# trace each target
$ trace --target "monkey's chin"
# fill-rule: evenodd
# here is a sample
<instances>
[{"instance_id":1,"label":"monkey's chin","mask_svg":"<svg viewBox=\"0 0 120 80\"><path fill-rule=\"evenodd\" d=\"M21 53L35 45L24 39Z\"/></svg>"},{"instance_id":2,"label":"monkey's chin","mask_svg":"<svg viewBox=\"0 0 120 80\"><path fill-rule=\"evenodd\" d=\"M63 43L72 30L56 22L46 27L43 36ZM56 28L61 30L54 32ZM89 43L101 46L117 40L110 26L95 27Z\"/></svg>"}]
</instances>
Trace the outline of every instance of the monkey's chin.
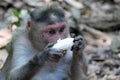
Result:
<instances>
[{"instance_id":1,"label":"monkey's chin","mask_svg":"<svg viewBox=\"0 0 120 80\"><path fill-rule=\"evenodd\" d=\"M73 47L73 42L74 38L66 38L64 39L60 40L62 39L58 39L56 44L54 44L54 46L52 48L64 50L68 50L71 49L72 45Z\"/></svg>"}]
</instances>

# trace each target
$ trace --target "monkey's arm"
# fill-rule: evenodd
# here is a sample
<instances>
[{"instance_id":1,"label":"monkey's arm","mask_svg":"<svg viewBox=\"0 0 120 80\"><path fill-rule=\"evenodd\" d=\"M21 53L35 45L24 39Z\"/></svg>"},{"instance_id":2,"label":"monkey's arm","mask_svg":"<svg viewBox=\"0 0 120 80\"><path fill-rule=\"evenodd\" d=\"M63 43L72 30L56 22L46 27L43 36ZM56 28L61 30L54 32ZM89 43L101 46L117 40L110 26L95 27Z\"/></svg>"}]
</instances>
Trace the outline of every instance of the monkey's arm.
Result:
<instances>
[{"instance_id":1,"label":"monkey's arm","mask_svg":"<svg viewBox=\"0 0 120 80\"><path fill-rule=\"evenodd\" d=\"M86 60L83 53L83 50L85 46L85 44L81 36L79 36L74 39L74 44L72 48L73 54L72 64L71 69L72 76L72 80L88 80L86 76L87 69L87 65Z\"/></svg>"},{"instance_id":2,"label":"monkey's arm","mask_svg":"<svg viewBox=\"0 0 120 80\"><path fill-rule=\"evenodd\" d=\"M34 57L29 58L31 54L26 55L26 53L24 56L24 54L20 56L18 53L18 55L13 56L12 62L12 66L8 77L8 80L28 80L34 76L34 75L37 71L38 70L41 68L45 60L44 55L39 56L39 57L35 55ZM17 59L16 60L16 61L13 60ZM16 57L18 57L19 55L19 58Z\"/></svg>"},{"instance_id":3,"label":"monkey's arm","mask_svg":"<svg viewBox=\"0 0 120 80\"><path fill-rule=\"evenodd\" d=\"M33 49L31 44L30 43L30 42L25 35L25 31L22 30L24 29L16 31L16 33L14 33L13 38L13 43L12 48L13 46L13 51L12 62L9 64L11 64L11 68L8 76L8 80L29 80L30 77L31 79L32 75L33 77L35 73L40 67L45 62L43 61L44 55L39 56L39 57L36 55L34 50Z\"/></svg>"},{"instance_id":4,"label":"monkey's arm","mask_svg":"<svg viewBox=\"0 0 120 80\"><path fill-rule=\"evenodd\" d=\"M85 60L84 55L81 54L81 56L75 55L73 55L73 58L71 70L72 76L72 80L87 80L86 74L87 70L87 65ZM79 54L75 52L73 52L76 54Z\"/></svg>"},{"instance_id":5,"label":"monkey's arm","mask_svg":"<svg viewBox=\"0 0 120 80\"><path fill-rule=\"evenodd\" d=\"M8 78L8 80L28 80L32 78L35 74L36 73L40 70L46 61L58 61L59 59L62 55L59 53L63 53L61 51L49 48L51 47L49 46L47 46L43 51L42 50L40 54L37 54L32 47L32 46L28 40L24 37L20 37L16 39L14 39L13 47L13 51L12 64L10 72ZM58 54L56 55L53 54Z\"/></svg>"},{"instance_id":6,"label":"monkey's arm","mask_svg":"<svg viewBox=\"0 0 120 80\"><path fill-rule=\"evenodd\" d=\"M22 58L21 57L25 57L23 59L26 59L27 59L27 57L29 57L29 55L27 55L26 58L23 54L23 56L19 56L20 57L19 59L16 59L19 61L16 61L20 64L15 63L17 62L13 62L12 66L13 64L13 66L10 72L9 79L10 80L28 80L32 78L35 74L35 72L36 74L38 70L39 71L42 67L46 61L52 61L57 62L60 58L61 57L63 56L61 55L56 55L56 52L58 54L63 52L57 50L51 49L48 50L44 51L43 52L41 55L35 55L33 58L29 59L29 62L28 59L27 62L26 61L27 60L21 61L20 58L21 58L22 60ZM24 62L25 61L26 63L22 64L21 64L19 63Z\"/></svg>"},{"instance_id":7,"label":"monkey's arm","mask_svg":"<svg viewBox=\"0 0 120 80\"><path fill-rule=\"evenodd\" d=\"M34 75L42 66L45 60L44 58L43 60L44 56L42 54L39 59L37 56L36 56L25 64L17 67L17 66L11 69L9 76L9 80L27 80L31 79ZM14 63L13 64L14 66Z\"/></svg>"}]
</instances>

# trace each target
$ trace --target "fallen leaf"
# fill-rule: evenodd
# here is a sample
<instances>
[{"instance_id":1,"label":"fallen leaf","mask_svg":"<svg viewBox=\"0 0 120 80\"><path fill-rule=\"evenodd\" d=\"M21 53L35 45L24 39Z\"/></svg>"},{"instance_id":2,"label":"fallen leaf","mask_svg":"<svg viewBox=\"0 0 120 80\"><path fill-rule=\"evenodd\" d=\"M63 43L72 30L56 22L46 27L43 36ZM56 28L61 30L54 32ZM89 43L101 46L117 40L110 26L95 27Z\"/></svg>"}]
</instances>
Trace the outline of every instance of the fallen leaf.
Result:
<instances>
[{"instance_id":1,"label":"fallen leaf","mask_svg":"<svg viewBox=\"0 0 120 80\"><path fill-rule=\"evenodd\" d=\"M4 47L11 41L12 37L12 33L10 29L6 28L2 29L0 31L0 48L3 48Z\"/></svg>"}]
</instances>

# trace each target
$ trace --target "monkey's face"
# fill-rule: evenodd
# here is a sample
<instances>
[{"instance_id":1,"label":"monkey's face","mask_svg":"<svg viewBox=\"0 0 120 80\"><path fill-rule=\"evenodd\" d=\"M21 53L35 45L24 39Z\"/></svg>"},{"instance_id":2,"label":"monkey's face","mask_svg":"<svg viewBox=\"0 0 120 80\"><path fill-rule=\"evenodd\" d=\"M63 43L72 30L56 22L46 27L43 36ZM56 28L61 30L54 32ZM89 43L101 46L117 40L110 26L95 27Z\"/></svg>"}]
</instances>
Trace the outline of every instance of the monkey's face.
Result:
<instances>
[{"instance_id":1,"label":"monkey's face","mask_svg":"<svg viewBox=\"0 0 120 80\"><path fill-rule=\"evenodd\" d=\"M42 30L43 38L49 43L56 43L58 39L63 39L67 37L67 27L65 22L60 22L58 23L54 23L56 24L49 25Z\"/></svg>"},{"instance_id":2,"label":"monkey's face","mask_svg":"<svg viewBox=\"0 0 120 80\"><path fill-rule=\"evenodd\" d=\"M65 15L61 7L59 6L55 6L51 5L49 6L44 6L43 8L41 7L36 9L30 14L31 18L30 26L28 26L28 30L29 34L28 32L31 41L34 46L35 47L39 50L43 50L46 45L50 43L54 43L53 44L57 42L58 39L63 39L67 37L68 35L68 29L66 25L66 22Z\"/></svg>"}]
</instances>

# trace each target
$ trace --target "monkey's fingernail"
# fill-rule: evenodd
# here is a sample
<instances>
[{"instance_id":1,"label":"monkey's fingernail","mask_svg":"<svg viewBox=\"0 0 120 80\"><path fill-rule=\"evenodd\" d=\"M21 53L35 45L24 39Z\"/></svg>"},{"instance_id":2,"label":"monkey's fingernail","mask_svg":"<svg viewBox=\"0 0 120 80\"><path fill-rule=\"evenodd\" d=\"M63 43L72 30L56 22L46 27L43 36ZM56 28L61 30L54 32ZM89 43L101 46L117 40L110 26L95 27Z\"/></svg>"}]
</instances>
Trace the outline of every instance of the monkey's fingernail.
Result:
<instances>
[{"instance_id":1,"label":"monkey's fingernail","mask_svg":"<svg viewBox=\"0 0 120 80\"><path fill-rule=\"evenodd\" d=\"M78 45L82 45L82 42L79 42Z\"/></svg>"},{"instance_id":2,"label":"monkey's fingernail","mask_svg":"<svg viewBox=\"0 0 120 80\"><path fill-rule=\"evenodd\" d=\"M63 53L66 53L66 50L63 50Z\"/></svg>"},{"instance_id":3,"label":"monkey's fingernail","mask_svg":"<svg viewBox=\"0 0 120 80\"><path fill-rule=\"evenodd\" d=\"M73 42L74 42L78 41L74 39Z\"/></svg>"},{"instance_id":4,"label":"monkey's fingernail","mask_svg":"<svg viewBox=\"0 0 120 80\"><path fill-rule=\"evenodd\" d=\"M66 53L66 50L65 50L61 53L63 53L63 57Z\"/></svg>"},{"instance_id":5,"label":"monkey's fingernail","mask_svg":"<svg viewBox=\"0 0 120 80\"><path fill-rule=\"evenodd\" d=\"M73 49L73 45L71 49L72 51Z\"/></svg>"}]
</instances>

